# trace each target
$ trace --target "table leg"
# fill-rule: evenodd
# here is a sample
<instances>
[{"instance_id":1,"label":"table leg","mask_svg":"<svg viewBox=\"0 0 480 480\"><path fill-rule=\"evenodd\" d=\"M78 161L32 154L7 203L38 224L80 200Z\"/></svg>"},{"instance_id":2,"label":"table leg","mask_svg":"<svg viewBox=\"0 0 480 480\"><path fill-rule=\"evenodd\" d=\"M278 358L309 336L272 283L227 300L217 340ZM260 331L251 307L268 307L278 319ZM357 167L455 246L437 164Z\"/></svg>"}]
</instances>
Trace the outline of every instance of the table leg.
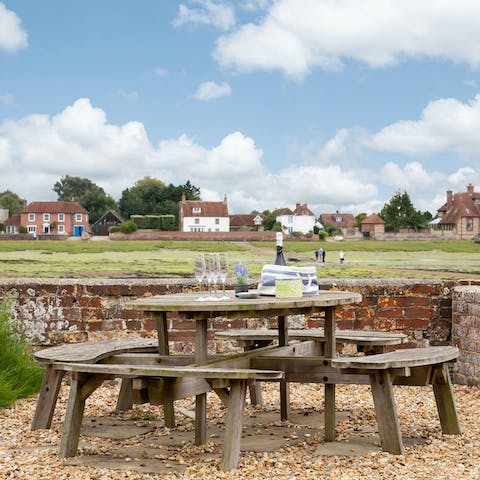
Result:
<instances>
[{"instance_id":1,"label":"table leg","mask_svg":"<svg viewBox=\"0 0 480 480\"><path fill-rule=\"evenodd\" d=\"M169 355L168 329L167 316L166 312L161 312L160 316L157 319L157 323L158 342L159 344L158 349L160 355ZM165 427L170 428L175 427L175 423L174 402L164 402L163 405L164 415L164 419Z\"/></svg>"},{"instance_id":2,"label":"table leg","mask_svg":"<svg viewBox=\"0 0 480 480\"><path fill-rule=\"evenodd\" d=\"M284 379L280 381L280 405L281 421L288 420L290 412L289 389L289 383ZM288 320L286 316L278 316L278 324L279 342L279 346L284 346L288 345Z\"/></svg>"},{"instance_id":3,"label":"table leg","mask_svg":"<svg viewBox=\"0 0 480 480\"><path fill-rule=\"evenodd\" d=\"M435 369L433 377L433 387L437 408L443 434L460 434L461 430L459 422L449 373L448 369L448 365L445 364Z\"/></svg>"},{"instance_id":4,"label":"table leg","mask_svg":"<svg viewBox=\"0 0 480 480\"><path fill-rule=\"evenodd\" d=\"M201 445L206 443L207 435L206 423L207 405L207 393L196 395L195 404L195 445ZM195 364L200 365L206 363L208 351L207 334L207 319L195 319L196 330L195 353Z\"/></svg>"},{"instance_id":5,"label":"table leg","mask_svg":"<svg viewBox=\"0 0 480 480\"><path fill-rule=\"evenodd\" d=\"M325 430L325 441L335 441L336 412L335 409L335 384L324 384L325 404L324 420ZM324 346L325 358L335 358L336 354L336 341L335 330L336 326L335 315L335 307L327 307L325 310L325 323L324 328L325 344Z\"/></svg>"}]
</instances>

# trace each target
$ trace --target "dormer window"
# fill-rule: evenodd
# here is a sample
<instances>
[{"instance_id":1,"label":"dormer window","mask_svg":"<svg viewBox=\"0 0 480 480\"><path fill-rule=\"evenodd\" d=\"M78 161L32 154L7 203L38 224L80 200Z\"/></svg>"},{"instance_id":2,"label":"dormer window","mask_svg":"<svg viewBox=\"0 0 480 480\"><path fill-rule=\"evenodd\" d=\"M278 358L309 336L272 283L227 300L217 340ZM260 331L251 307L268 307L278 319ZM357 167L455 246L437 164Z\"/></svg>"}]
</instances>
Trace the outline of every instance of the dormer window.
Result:
<instances>
[{"instance_id":1,"label":"dormer window","mask_svg":"<svg viewBox=\"0 0 480 480\"><path fill-rule=\"evenodd\" d=\"M339 216L336 216L335 219L336 222L341 222L343 221L343 217Z\"/></svg>"},{"instance_id":2,"label":"dormer window","mask_svg":"<svg viewBox=\"0 0 480 480\"><path fill-rule=\"evenodd\" d=\"M192 213L196 213L197 214L201 213L201 207L192 207Z\"/></svg>"}]
</instances>

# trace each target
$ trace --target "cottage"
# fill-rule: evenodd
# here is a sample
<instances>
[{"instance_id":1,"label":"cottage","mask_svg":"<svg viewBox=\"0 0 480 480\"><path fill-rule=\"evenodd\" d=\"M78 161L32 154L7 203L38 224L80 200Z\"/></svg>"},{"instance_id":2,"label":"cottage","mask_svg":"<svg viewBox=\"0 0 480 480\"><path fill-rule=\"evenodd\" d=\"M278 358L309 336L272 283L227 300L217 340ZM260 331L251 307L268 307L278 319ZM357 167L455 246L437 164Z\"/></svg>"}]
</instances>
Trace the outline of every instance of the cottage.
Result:
<instances>
[{"instance_id":1,"label":"cottage","mask_svg":"<svg viewBox=\"0 0 480 480\"><path fill-rule=\"evenodd\" d=\"M296 207L293 211L288 208L281 209L275 212L276 221L280 223L286 234L291 234L294 232L299 232L305 234L312 232L315 225L315 215L308 207L306 202L303 204L297 203Z\"/></svg>"},{"instance_id":2,"label":"cottage","mask_svg":"<svg viewBox=\"0 0 480 480\"><path fill-rule=\"evenodd\" d=\"M263 223L265 220L265 216L262 214L237 214L233 215L230 215L230 231L240 231L244 230L251 231L264 231L264 227Z\"/></svg>"},{"instance_id":3,"label":"cottage","mask_svg":"<svg viewBox=\"0 0 480 480\"><path fill-rule=\"evenodd\" d=\"M321 223L325 226L327 224L333 225L344 237L355 237L360 235L359 228L355 226L355 218L353 214L347 213L341 213L338 211L335 213L322 213L319 219Z\"/></svg>"},{"instance_id":4,"label":"cottage","mask_svg":"<svg viewBox=\"0 0 480 480\"><path fill-rule=\"evenodd\" d=\"M226 194L223 202L211 201L186 200L185 194L183 194L182 199L179 205L179 230L186 232L230 232L230 218L228 212L227 199Z\"/></svg>"},{"instance_id":5,"label":"cottage","mask_svg":"<svg viewBox=\"0 0 480 480\"><path fill-rule=\"evenodd\" d=\"M33 235L50 235L54 234L72 236L81 236L83 232L87 232L89 227L89 218L87 210L77 202L45 201L36 201L24 207L20 215L20 225L26 228L27 232Z\"/></svg>"},{"instance_id":6,"label":"cottage","mask_svg":"<svg viewBox=\"0 0 480 480\"><path fill-rule=\"evenodd\" d=\"M20 215L13 215L4 222L6 234L18 234L20 230L21 223L20 222Z\"/></svg>"},{"instance_id":7,"label":"cottage","mask_svg":"<svg viewBox=\"0 0 480 480\"><path fill-rule=\"evenodd\" d=\"M437 217L436 221L431 223L432 229L443 230L449 230L454 231L458 239L470 239L480 234L480 193L474 191L473 183L467 186L467 192L453 194L452 190L447 190L446 195L446 203L441 206L437 211Z\"/></svg>"}]
</instances>

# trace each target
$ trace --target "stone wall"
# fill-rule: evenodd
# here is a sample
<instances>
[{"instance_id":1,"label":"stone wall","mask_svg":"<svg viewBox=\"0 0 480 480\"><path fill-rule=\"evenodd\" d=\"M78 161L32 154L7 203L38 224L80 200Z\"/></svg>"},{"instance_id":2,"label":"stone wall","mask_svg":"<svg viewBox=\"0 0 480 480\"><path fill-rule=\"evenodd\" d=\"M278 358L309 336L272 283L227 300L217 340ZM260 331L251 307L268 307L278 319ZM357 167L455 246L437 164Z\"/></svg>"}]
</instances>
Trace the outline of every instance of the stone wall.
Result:
<instances>
[{"instance_id":1,"label":"stone wall","mask_svg":"<svg viewBox=\"0 0 480 480\"><path fill-rule=\"evenodd\" d=\"M132 334L151 336L156 334L155 323L140 312L124 309L125 302L137 297L182 292L195 291L194 280L110 280L0 279L0 298L10 298L12 303L12 316L23 325L27 334L36 346L104 339ZM357 291L364 297L361 303L338 308L338 327L345 329L373 329L406 333L409 337L409 345L420 346L426 345L447 344L451 342L451 330L452 282L439 282L371 280L344 280L333 282L321 282L320 288ZM193 349L194 324L170 315L171 347L176 351L187 352ZM212 351L233 347L214 340L214 331L222 329L261 326L275 326L275 319L243 319L228 321L218 318L210 326L210 347ZM290 319L296 327L317 327L323 325L323 317L318 315Z\"/></svg>"},{"instance_id":2,"label":"stone wall","mask_svg":"<svg viewBox=\"0 0 480 480\"><path fill-rule=\"evenodd\" d=\"M454 371L453 378L456 383L475 385L480 385L480 286L476 285L466 285L464 286L458 286L453 289L453 294L452 305L453 309L452 318L452 343L460 349L460 353L458 361L454 366Z\"/></svg>"}]
</instances>

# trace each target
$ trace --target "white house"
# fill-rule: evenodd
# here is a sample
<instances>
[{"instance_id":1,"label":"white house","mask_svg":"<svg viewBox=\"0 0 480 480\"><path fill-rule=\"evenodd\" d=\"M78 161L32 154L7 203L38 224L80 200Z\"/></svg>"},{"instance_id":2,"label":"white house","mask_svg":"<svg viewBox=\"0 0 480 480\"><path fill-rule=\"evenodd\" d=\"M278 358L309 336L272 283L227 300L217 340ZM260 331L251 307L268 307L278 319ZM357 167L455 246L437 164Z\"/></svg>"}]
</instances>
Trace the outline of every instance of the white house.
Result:
<instances>
[{"instance_id":1,"label":"white house","mask_svg":"<svg viewBox=\"0 0 480 480\"><path fill-rule=\"evenodd\" d=\"M306 234L312 232L316 221L314 213L308 208L306 203L303 204L297 203L296 207L293 211L287 208L278 211L276 217L276 221L282 225L282 229L288 234L295 232L300 232Z\"/></svg>"},{"instance_id":2,"label":"white house","mask_svg":"<svg viewBox=\"0 0 480 480\"><path fill-rule=\"evenodd\" d=\"M223 202L201 201L186 200L185 195L182 195L182 199L179 206L179 230L186 232L230 232L230 218L228 212L227 200L226 195Z\"/></svg>"}]
</instances>

